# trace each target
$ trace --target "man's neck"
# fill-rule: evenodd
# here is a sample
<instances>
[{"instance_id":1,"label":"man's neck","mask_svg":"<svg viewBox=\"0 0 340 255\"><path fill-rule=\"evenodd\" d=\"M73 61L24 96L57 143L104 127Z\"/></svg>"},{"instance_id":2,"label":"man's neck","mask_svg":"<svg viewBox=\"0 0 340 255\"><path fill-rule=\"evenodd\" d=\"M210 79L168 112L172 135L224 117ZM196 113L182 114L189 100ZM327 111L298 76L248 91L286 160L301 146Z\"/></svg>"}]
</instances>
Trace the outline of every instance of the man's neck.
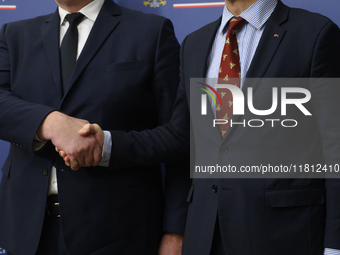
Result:
<instances>
[{"instance_id":1,"label":"man's neck","mask_svg":"<svg viewBox=\"0 0 340 255\"><path fill-rule=\"evenodd\" d=\"M58 5L59 6L65 10L71 13L75 13L82 9L85 6L95 0L55 0Z\"/></svg>"},{"instance_id":2,"label":"man's neck","mask_svg":"<svg viewBox=\"0 0 340 255\"><path fill-rule=\"evenodd\" d=\"M249 8L252 4L256 2L258 0L225 0L226 7L227 7L230 12L236 16L240 15L242 12Z\"/></svg>"}]
</instances>

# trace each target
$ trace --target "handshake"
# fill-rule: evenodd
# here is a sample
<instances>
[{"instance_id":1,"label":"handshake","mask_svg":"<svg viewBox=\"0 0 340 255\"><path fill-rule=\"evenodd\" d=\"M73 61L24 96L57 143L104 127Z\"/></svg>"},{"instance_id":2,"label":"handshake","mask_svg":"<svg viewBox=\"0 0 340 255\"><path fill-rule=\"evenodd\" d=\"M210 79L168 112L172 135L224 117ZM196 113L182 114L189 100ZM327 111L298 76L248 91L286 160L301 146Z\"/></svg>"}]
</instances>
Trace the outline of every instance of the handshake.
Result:
<instances>
[{"instance_id":1,"label":"handshake","mask_svg":"<svg viewBox=\"0 0 340 255\"><path fill-rule=\"evenodd\" d=\"M97 166L101 160L104 141L104 134L100 126L96 124L91 124L86 120L71 117L60 112L56 111L49 113L40 126L37 133L39 139L46 141L50 140L56 148L56 150L64 160L67 166L71 167L71 169L76 171L81 167Z\"/></svg>"}]
</instances>

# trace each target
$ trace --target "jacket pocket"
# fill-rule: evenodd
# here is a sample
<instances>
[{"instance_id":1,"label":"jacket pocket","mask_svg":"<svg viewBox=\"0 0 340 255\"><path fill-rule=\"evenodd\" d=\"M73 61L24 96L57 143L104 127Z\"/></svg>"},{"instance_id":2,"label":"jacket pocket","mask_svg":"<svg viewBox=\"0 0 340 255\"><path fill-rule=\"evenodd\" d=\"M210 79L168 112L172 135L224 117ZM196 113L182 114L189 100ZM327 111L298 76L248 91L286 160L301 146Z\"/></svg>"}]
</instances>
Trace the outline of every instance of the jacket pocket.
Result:
<instances>
[{"instance_id":1,"label":"jacket pocket","mask_svg":"<svg viewBox=\"0 0 340 255\"><path fill-rule=\"evenodd\" d=\"M124 62L111 64L107 66L107 72L121 71L135 69L142 68L143 66L143 61L133 61L129 62Z\"/></svg>"},{"instance_id":2,"label":"jacket pocket","mask_svg":"<svg viewBox=\"0 0 340 255\"><path fill-rule=\"evenodd\" d=\"M10 172L12 163L10 159L8 158L7 158L1 170L4 176L8 178L10 176Z\"/></svg>"},{"instance_id":3,"label":"jacket pocket","mask_svg":"<svg viewBox=\"0 0 340 255\"><path fill-rule=\"evenodd\" d=\"M293 188L295 189L275 190L267 190L265 193L267 204L271 207L288 207L305 206L320 205L324 203L324 196L321 188Z\"/></svg>"}]
</instances>

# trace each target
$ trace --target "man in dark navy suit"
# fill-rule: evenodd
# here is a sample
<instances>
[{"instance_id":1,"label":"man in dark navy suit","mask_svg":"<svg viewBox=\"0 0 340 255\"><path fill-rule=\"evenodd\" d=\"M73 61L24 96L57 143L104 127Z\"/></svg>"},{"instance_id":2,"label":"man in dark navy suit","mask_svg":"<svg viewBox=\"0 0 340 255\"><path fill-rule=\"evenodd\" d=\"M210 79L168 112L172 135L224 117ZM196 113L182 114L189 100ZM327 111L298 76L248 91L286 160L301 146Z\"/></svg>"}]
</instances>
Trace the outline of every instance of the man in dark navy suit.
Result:
<instances>
[{"instance_id":1,"label":"man in dark navy suit","mask_svg":"<svg viewBox=\"0 0 340 255\"><path fill-rule=\"evenodd\" d=\"M190 184L187 168L180 160L179 155L188 155L187 142L183 138L172 139L158 150L158 145L171 134L178 136L168 123L178 84L179 47L170 21L162 17L144 14L121 7L110 0L57 0L58 9L55 13L27 20L6 24L1 28L0 36L0 138L11 143L10 153L2 169L3 175L0 187L0 246L14 254L137 254L180 254L187 205L185 200ZM82 127L88 123L97 123L94 128L108 130L94 135L86 133ZM164 193L159 161L167 162L176 159L179 163L166 164L165 189ZM55 147L67 153L71 168L67 167L56 151ZM126 135L130 138L121 142Z\"/></svg>"},{"instance_id":2,"label":"man in dark navy suit","mask_svg":"<svg viewBox=\"0 0 340 255\"><path fill-rule=\"evenodd\" d=\"M206 122L198 124L196 118L191 118L196 147L197 161L204 162L201 158L217 160L212 163L224 166L258 166L269 162L272 166L308 164L319 162L323 165L334 166L340 163L340 99L340 82L327 82L329 78L340 77L340 32L338 27L328 18L302 10L287 7L279 0L226 0L222 17L187 36L182 45L181 58L181 81L180 89L190 102L196 98L201 99L202 90L190 88L190 78L221 78L225 84L231 78L282 78L286 77L315 78L325 78L321 82L311 82L304 88L311 93L311 99L305 106L312 115L307 117L296 107L287 108L287 115L295 113L294 117L299 124L294 128L285 128L280 125L253 128L247 125L234 125L225 130L211 124L215 118L241 123L245 120L266 118L282 120L280 104L271 116L258 116L248 110L242 115L223 114L223 118L218 118L218 111L222 111L220 105L208 104ZM340 179L314 179L296 178L289 174L286 179L275 178L266 179L228 178L227 173L220 178L200 178L194 179L188 198L189 206L187 223L183 245L183 254L207 255L211 254L246 255L292 255L311 254L315 255L330 254L339 254L340 246ZM272 89L281 83L276 83L268 87L260 83L255 85L249 80L238 83L246 98L248 86L253 88L253 104L256 109L269 109L272 104ZM236 68L241 69L233 77ZM233 49L226 48L233 44ZM233 105L231 98L229 108Z\"/></svg>"}]
</instances>

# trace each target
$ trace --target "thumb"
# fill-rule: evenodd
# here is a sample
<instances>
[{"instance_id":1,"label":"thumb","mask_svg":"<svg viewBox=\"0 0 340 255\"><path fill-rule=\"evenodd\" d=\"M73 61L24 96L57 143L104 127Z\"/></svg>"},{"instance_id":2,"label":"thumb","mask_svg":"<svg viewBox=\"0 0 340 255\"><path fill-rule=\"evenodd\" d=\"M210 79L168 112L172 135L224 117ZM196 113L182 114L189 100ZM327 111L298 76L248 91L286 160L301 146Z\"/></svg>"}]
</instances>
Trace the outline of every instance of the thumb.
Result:
<instances>
[{"instance_id":1,"label":"thumb","mask_svg":"<svg viewBox=\"0 0 340 255\"><path fill-rule=\"evenodd\" d=\"M94 135L101 149L103 148L104 140L105 138L104 133L101 128L98 124L92 124L91 127L91 131L90 133Z\"/></svg>"},{"instance_id":2,"label":"thumb","mask_svg":"<svg viewBox=\"0 0 340 255\"><path fill-rule=\"evenodd\" d=\"M79 134L83 136L87 136L87 135L91 134L91 126L93 125L89 124L85 124L79 131ZM93 132L92 134L94 134Z\"/></svg>"},{"instance_id":3,"label":"thumb","mask_svg":"<svg viewBox=\"0 0 340 255\"><path fill-rule=\"evenodd\" d=\"M101 128L98 124L85 124L83 128L79 131L79 134L82 136L94 135L94 136L98 143L101 149L103 148L103 147L105 136Z\"/></svg>"}]
</instances>

